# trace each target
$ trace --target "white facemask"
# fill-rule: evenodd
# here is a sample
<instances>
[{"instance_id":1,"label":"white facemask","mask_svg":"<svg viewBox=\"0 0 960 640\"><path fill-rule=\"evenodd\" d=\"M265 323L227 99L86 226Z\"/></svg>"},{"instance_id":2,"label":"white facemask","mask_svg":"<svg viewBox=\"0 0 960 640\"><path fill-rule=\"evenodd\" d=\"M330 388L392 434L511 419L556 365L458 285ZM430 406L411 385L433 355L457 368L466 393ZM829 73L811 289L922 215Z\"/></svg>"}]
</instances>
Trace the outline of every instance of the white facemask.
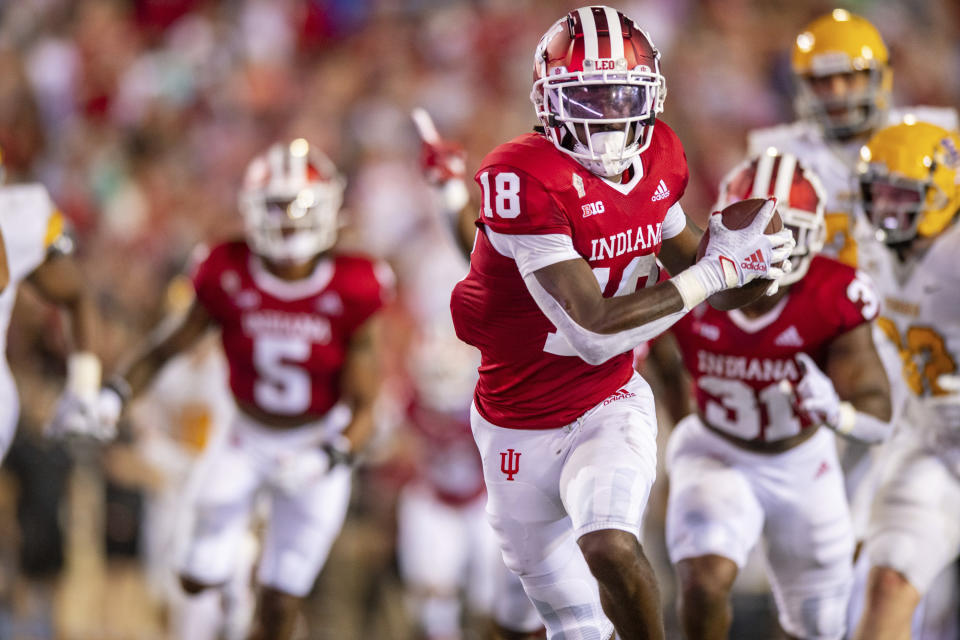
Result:
<instances>
[{"instance_id":1,"label":"white facemask","mask_svg":"<svg viewBox=\"0 0 960 640\"><path fill-rule=\"evenodd\" d=\"M590 134L590 139L593 149L593 159L576 158L582 165L594 174L609 177L619 175L632 165L635 145L625 148L626 132L622 131L603 131ZM590 155L590 149L578 140L574 143L574 151L579 154Z\"/></svg>"}]
</instances>

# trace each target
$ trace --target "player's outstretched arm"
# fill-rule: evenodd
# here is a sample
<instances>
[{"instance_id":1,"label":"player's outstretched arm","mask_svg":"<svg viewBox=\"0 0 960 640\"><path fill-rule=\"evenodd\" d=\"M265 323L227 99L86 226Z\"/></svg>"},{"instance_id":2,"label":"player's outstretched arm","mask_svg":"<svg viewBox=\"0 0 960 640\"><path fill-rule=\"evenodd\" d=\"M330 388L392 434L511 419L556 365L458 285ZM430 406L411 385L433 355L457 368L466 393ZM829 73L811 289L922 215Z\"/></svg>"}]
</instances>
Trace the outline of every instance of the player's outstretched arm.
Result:
<instances>
[{"instance_id":1,"label":"player's outstretched arm","mask_svg":"<svg viewBox=\"0 0 960 640\"><path fill-rule=\"evenodd\" d=\"M349 459L357 452L361 451L372 436L375 428L374 413L374 405L380 391L382 379L381 370L380 349L382 330L382 322L378 316L373 316L351 339L350 346L342 375L342 387L343 397L352 409L352 420L344 431L341 441L335 444L338 453Z\"/></svg>"},{"instance_id":2,"label":"player's outstretched arm","mask_svg":"<svg viewBox=\"0 0 960 640\"><path fill-rule=\"evenodd\" d=\"M587 260L579 258L558 261L536 270L523 277L528 289L540 308L581 358L591 364L599 364L661 334L691 309L719 290L742 285L757 275L745 272L739 265L745 257L759 251L764 257L764 277L779 278L783 273L769 264L785 259L792 248L792 236L781 233L767 235L762 232L773 213L775 201L770 200L761 210L753 224L739 230L727 230L717 219L711 221L711 239L703 259L685 269L681 266L687 262L697 232L688 226L677 238L667 259L675 269L681 269L671 280L624 295L605 298ZM536 262L527 247L516 240L512 255L519 263Z\"/></svg>"},{"instance_id":3,"label":"player's outstretched arm","mask_svg":"<svg viewBox=\"0 0 960 640\"><path fill-rule=\"evenodd\" d=\"M75 352L93 352L95 348L98 319L96 305L78 265L72 256L60 253L53 253L30 274L28 281L45 300L62 308L68 313Z\"/></svg>"},{"instance_id":4,"label":"player's outstretched arm","mask_svg":"<svg viewBox=\"0 0 960 640\"><path fill-rule=\"evenodd\" d=\"M48 251L47 257L30 275L27 281L45 300L63 309L68 315L73 347L67 359L67 377L64 389L57 403L53 418L47 428L47 434L54 436L67 434L90 435L98 437L97 401L101 383L102 367L95 348L99 319L94 299L73 257L58 250Z\"/></svg>"},{"instance_id":5,"label":"player's outstretched arm","mask_svg":"<svg viewBox=\"0 0 960 640\"><path fill-rule=\"evenodd\" d=\"M479 207L472 199L465 180L466 152L460 145L455 142L441 138L428 112L421 108L415 108L411 115L422 141L420 159L421 168L427 181L436 191L438 204L444 219L457 245L468 259L472 251L475 235L477 230L475 224Z\"/></svg>"},{"instance_id":6,"label":"player's outstretched arm","mask_svg":"<svg viewBox=\"0 0 960 640\"><path fill-rule=\"evenodd\" d=\"M168 361L177 355L186 351L196 344L212 325L213 321L201 303L195 300L185 313L169 317L157 327L116 372L110 383L125 402L144 390Z\"/></svg>"},{"instance_id":7,"label":"player's outstretched arm","mask_svg":"<svg viewBox=\"0 0 960 640\"><path fill-rule=\"evenodd\" d=\"M889 383L883 365L873 342L871 323L865 323L835 338L828 347L826 373L822 372L807 354L797 354L805 372L796 389L801 410L806 412L813 420L821 422L843 435L865 443L877 443L885 439L891 432L892 409Z\"/></svg>"}]
</instances>

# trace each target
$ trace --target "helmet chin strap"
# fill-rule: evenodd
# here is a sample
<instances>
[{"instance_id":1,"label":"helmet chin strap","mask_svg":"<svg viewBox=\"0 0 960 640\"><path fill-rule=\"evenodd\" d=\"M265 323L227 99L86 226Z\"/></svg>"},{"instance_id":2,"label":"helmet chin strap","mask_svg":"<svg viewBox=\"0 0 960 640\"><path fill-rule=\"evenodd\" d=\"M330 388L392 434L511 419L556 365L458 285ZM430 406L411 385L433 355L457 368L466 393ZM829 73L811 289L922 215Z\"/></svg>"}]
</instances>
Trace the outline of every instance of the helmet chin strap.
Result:
<instances>
[{"instance_id":1,"label":"helmet chin strap","mask_svg":"<svg viewBox=\"0 0 960 640\"><path fill-rule=\"evenodd\" d=\"M624 158L626 131L601 131L590 134L590 140L593 150L594 159L578 159L585 168L598 175L609 177L621 174L632 164L633 156ZM577 139L574 145L574 152L590 155L590 149Z\"/></svg>"}]
</instances>

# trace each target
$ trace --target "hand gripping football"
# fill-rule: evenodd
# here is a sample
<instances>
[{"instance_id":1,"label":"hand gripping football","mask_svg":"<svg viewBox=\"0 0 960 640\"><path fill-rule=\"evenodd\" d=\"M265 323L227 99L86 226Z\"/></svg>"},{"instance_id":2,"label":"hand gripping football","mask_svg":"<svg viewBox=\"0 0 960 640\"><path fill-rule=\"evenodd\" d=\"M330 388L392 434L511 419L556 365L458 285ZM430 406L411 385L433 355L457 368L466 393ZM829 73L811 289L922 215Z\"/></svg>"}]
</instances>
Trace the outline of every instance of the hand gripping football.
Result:
<instances>
[{"instance_id":1,"label":"hand gripping football","mask_svg":"<svg viewBox=\"0 0 960 640\"><path fill-rule=\"evenodd\" d=\"M758 278L743 286L721 291L709 297L708 302L716 309L726 311L741 307L760 299L770 284L770 279ZM766 200L762 198L752 198L735 202L724 208L721 212L723 225L732 230L741 229L749 225L753 221ZM779 212L775 211L763 233L769 234L778 232L784 227ZM704 233L699 244L697 254L697 260L701 259L705 253L709 240L709 227Z\"/></svg>"}]
</instances>

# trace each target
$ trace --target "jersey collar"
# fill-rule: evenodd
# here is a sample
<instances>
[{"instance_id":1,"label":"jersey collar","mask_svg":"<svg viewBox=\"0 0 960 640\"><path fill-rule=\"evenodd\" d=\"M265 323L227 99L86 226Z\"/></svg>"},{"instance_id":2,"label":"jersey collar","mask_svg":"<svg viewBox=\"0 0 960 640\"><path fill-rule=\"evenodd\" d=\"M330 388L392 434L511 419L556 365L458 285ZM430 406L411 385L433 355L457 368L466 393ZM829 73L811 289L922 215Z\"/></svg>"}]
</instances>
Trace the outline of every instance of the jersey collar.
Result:
<instances>
[{"instance_id":1,"label":"jersey collar","mask_svg":"<svg viewBox=\"0 0 960 640\"><path fill-rule=\"evenodd\" d=\"M259 256L251 253L249 268L252 279L258 288L280 300L298 300L318 294L326 288L332 279L334 272L333 260L329 258L322 258L308 277L295 281L290 281L279 278L268 271Z\"/></svg>"},{"instance_id":2,"label":"jersey collar","mask_svg":"<svg viewBox=\"0 0 960 640\"><path fill-rule=\"evenodd\" d=\"M739 309L734 309L728 312L730 320L739 328L746 333L756 333L769 326L779 318L790 297L789 295L784 295L784 297L771 309L763 315L753 318L747 316Z\"/></svg>"}]
</instances>

